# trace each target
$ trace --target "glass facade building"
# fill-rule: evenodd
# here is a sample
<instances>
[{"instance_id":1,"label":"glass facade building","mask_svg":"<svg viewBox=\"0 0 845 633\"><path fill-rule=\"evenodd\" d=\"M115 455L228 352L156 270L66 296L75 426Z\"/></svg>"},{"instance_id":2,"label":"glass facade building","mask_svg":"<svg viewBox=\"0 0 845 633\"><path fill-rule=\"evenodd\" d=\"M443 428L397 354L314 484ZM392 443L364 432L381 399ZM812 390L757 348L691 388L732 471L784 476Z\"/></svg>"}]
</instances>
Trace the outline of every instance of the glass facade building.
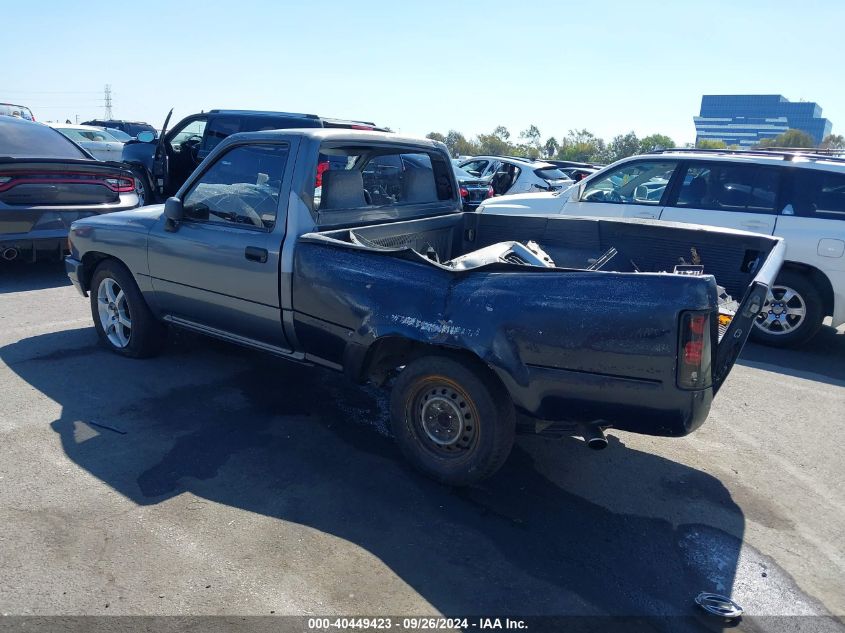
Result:
<instances>
[{"instance_id":1,"label":"glass facade building","mask_svg":"<svg viewBox=\"0 0 845 633\"><path fill-rule=\"evenodd\" d=\"M700 115L694 117L697 142L703 139L722 140L728 145L747 147L758 144L762 139L775 137L789 129L797 129L808 133L818 145L831 131L832 125L830 121L821 117L822 109L818 104L811 102L792 102L780 95L703 95L701 105Z\"/></svg>"}]
</instances>

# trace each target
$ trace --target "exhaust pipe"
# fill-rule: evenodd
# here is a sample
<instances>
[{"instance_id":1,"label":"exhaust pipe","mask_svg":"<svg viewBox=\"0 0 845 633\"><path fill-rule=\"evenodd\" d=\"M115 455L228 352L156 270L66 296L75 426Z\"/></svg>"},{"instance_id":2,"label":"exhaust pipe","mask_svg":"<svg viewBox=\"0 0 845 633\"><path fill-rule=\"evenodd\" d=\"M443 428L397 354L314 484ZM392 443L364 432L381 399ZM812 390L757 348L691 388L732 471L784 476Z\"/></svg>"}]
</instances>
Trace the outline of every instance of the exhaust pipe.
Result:
<instances>
[{"instance_id":1,"label":"exhaust pipe","mask_svg":"<svg viewBox=\"0 0 845 633\"><path fill-rule=\"evenodd\" d=\"M2 256L4 260L11 261L16 259L19 254L19 252L16 248L11 247L5 248L2 252Z\"/></svg>"},{"instance_id":2,"label":"exhaust pipe","mask_svg":"<svg viewBox=\"0 0 845 633\"><path fill-rule=\"evenodd\" d=\"M584 426L582 432L582 436L588 448L595 450L602 450L608 446L608 441L601 427L597 426Z\"/></svg>"}]
</instances>

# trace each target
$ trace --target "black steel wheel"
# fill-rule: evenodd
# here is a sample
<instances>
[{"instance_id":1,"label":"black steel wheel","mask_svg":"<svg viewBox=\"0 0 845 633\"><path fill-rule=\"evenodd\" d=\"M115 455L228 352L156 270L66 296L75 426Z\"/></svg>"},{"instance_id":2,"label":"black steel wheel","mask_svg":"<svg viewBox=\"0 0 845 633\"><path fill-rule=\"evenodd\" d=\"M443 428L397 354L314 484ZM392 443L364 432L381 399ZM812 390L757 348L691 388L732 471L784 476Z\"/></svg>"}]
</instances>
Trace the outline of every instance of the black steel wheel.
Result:
<instances>
[{"instance_id":1,"label":"black steel wheel","mask_svg":"<svg viewBox=\"0 0 845 633\"><path fill-rule=\"evenodd\" d=\"M513 406L508 396L483 364L445 356L430 356L417 359L403 369L394 384L391 396L391 423L394 434L402 452L419 470L441 482L453 485L469 485L490 476L500 468L509 454L513 443L515 424Z\"/></svg>"}]
</instances>

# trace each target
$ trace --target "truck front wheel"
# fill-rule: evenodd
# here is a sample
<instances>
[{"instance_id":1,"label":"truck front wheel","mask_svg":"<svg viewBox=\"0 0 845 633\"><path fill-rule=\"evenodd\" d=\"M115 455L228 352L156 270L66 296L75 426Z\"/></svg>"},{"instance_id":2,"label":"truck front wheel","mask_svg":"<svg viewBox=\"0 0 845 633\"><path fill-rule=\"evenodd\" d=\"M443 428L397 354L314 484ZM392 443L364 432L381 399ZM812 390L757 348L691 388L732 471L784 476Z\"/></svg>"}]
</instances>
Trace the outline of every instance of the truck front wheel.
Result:
<instances>
[{"instance_id":1,"label":"truck front wheel","mask_svg":"<svg viewBox=\"0 0 845 633\"><path fill-rule=\"evenodd\" d=\"M159 350L164 337L164 328L155 318L146 303L131 273L123 264L113 259L106 259L97 266L91 279L90 290L91 311L96 330L102 344L111 350L121 355L136 358L154 356Z\"/></svg>"},{"instance_id":2,"label":"truck front wheel","mask_svg":"<svg viewBox=\"0 0 845 633\"><path fill-rule=\"evenodd\" d=\"M444 356L429 356L417 359L406 366L398 376L391 393L391 426L402 453L423 473L443 483L458 486L470 485L491 476L503 465L513 445L515 429L515 417L512 401L483 366Z\"/></svg>"}]
</instances>

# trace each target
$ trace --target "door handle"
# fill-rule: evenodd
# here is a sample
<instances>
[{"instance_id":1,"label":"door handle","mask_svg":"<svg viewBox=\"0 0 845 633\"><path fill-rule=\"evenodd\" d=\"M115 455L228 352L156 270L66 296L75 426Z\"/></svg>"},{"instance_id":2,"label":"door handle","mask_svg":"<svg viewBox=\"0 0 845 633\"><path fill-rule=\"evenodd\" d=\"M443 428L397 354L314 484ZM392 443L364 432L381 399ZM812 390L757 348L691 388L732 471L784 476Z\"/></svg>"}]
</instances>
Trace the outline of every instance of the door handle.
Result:
<instances>
[{"instance_id":1,"label":"door handle","mask_svg":"<svg viewBox=\"0 0 845 633\"><path fill-rule=\"evenodd\" d=\"M769 226L767 223L760 221L748 221L742 223L741 222L742 226L750 228L761 228Z\"/></svg>"},{"instance_id":2,"label":"door handle","mask_svg":"<svg viewBox=\"0 0 845 633\"><path fill-rule=\"evenodd\" d=\"M247 246L245 249L245 257L247 260L254 261L261 263L266 263L268 256L268 251L265 249L252 246Z\"/></svg>"}]
</instances>

